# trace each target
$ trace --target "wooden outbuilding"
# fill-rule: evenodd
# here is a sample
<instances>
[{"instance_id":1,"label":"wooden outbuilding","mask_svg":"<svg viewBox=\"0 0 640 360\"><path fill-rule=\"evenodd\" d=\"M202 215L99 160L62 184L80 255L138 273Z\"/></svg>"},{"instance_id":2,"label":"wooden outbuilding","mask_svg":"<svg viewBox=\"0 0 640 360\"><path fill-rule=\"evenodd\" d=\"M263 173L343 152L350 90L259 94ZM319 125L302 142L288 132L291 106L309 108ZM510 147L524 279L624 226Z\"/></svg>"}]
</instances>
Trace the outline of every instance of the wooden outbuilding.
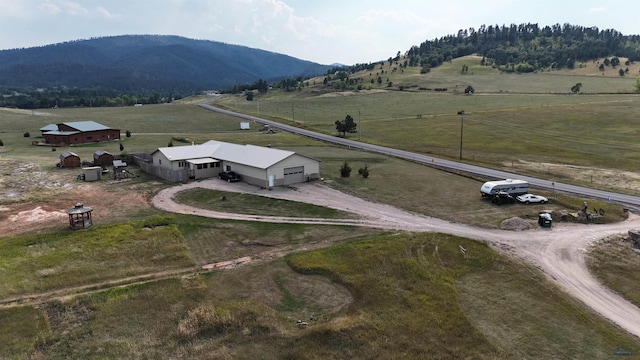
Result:
<instances>
[{"instance_id":1,"label":"wooden outbuilding","mask_svg":"<svg viewBox=\"0 0 640 360\"><path fill-rule=\"evenodd\" d=\"M113 164L114 156L108 152L103 150L99 150L95 152L94 152L93 156L94 160L94 165L97 166L101 166L105 167L110 166Z\"/></svg>"},{"instance_id":2,"label":"wooden outbuilding","mask_svg":"<svg viewBox=\"0 0 640 360\"><path fill-rule=\"evenodd\" d=\"M80 167L81 165L81 161L79 156L72 152L68 151L61 154L60 155L60 161L58 165L59 167L66 168L71 168Z\"/></svg>"}]
</instances>

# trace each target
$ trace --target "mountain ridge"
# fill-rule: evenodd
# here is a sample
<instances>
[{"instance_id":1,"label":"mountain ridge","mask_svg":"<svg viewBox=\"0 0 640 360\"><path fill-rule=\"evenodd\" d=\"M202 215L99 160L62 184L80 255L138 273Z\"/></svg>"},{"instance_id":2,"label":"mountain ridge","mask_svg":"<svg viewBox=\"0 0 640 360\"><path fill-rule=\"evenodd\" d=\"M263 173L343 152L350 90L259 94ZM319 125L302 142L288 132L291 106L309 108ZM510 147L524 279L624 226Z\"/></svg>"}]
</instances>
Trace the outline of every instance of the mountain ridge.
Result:
<instances>
[{"instance_id":1,"label":"mountain ridge","mask_svg":"<svg viewBox=\"0 0 640 360\"><path fill-rule=\"evenodd\" d=\"M127 92L143 92L155 91L163 93L188 92L209 89L224 89L240 83L253 82L258 79L273 80L290 77L319 75L325 73L330 66L299 59L286 55L248 47L207 40L196 40L173 35L119 35L66 42L36 47L0 51L0 85L8 87L53 87L104 88Z\"/></svg>"}]
</instances>

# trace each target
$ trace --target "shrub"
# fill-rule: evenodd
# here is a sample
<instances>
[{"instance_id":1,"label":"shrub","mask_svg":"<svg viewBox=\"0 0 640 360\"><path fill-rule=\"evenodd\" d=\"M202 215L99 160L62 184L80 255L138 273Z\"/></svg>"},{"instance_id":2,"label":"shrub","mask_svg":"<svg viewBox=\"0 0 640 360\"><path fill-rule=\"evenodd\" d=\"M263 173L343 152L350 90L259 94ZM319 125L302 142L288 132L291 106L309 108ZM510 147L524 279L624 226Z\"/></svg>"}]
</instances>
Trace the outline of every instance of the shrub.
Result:
<instances>
[{"instance_id":1,"label":"shrub","mask_svg":"<svg viewBox=\"0 0 640 360\"><path fill-rule=\"evenodd\" d=\"M124 146L121 142L119 146L120 151L123 151L124 150Z\"/></svg>"},{"instance_id":2,"label":"shrub","mask_svg":"<svg viewBox=\"0 0 640 360\"><path fill-rule=\"evenodd\" d=\"M342 177L349 177L352 169L351 168L348 163L348 162L345 161L342 165L340 169L341 178Z\"/></svg>"},{"instance_id":3,"label":"shrub","mask_svg":"<svg viewBox=\"0 0 640 360\"><path fill-rule=\"evenodd\" d=\"M4 146L4 144L0 138L0 146Z\"/></svg>"},{"instance_id":4,"label":"shrub","mask_svg":"<svg viewBox=\"0 0 640 360\"><path fill-rule=\"evenodd\" d=\"M364 167L359 169L358 172L363 178L368 178L369 174L369 169L367 164L365 163Z\"/></svg>"},{"instance_id":5,"label":"shrub","mask_svg":"<svg viewBox=\"0 0 640 360\"><path fill-rule=\"evenodd\" d=\"M30 137L30 133L28 132L26 132L22 135L25 137Z\"/></svg>"},{"instance_id":6,"label":"shrub","mask_svg":"<svg viewBox=\"0 0 640 360\"><path fill-rule=\"evenodd\" d=\"M126 131L125 133L127 138L130 137L131 137L131 132L130 130L126 130Z\"/></svg>"}]
</instances>

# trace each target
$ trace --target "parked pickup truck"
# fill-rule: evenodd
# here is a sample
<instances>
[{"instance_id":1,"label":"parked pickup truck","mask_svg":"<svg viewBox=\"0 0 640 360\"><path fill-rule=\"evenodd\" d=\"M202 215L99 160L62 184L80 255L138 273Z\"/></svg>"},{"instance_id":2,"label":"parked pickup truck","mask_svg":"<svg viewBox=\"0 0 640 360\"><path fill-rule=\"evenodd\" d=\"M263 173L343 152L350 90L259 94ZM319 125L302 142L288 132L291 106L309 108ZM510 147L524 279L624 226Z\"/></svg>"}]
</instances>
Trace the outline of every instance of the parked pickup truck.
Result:
<instances>
[{"instance_id":1,"label":"parked pickup truck","mask_svg":"<svg viewBox=\"0 0 640 360\"><path fill-rule=\"evenodd\" d=\"M227 171L219 173L218 178L230 182L235 182L240 181L240 176L235 173L236 172L230 171Z\"/></svg>"}]
</instances>

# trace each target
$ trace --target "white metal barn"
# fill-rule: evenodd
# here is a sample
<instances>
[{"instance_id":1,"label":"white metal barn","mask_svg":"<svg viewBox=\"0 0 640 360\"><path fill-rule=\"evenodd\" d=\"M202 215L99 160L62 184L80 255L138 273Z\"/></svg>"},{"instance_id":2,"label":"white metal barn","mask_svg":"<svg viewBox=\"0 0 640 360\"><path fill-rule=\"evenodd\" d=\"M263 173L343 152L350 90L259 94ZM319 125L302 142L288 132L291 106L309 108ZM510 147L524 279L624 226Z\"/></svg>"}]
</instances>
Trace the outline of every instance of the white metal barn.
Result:
<instances>
[{"instance_id":1,"label":"white metal barn","mask_svg":"<svg viewBox=\"0 0 640 360\"><path fill-rule=\"evenodd\" d=\"M287 185L319 179L319 161L315 159L289 151L252 145L242 145L211 140L202 144L196 145L159 148L151 154L154 166L170 171L186 171L189 179L199 179L215 177L222 171L233 171L241 176L242 181L266 188L276 186Z\"/></svg>"}]
</instances>

